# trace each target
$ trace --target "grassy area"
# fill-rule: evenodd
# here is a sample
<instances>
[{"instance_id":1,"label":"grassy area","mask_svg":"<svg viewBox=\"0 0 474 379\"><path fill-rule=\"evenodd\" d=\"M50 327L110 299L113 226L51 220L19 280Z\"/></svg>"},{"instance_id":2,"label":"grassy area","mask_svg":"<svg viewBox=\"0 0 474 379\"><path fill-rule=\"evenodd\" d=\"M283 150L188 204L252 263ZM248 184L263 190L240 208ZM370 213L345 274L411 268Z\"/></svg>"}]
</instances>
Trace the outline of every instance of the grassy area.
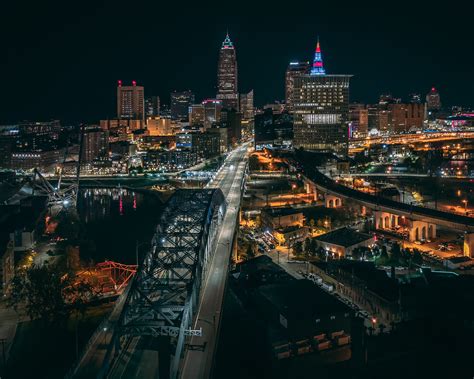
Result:
<instances>
[{"instance_id":1,"label":"grassy area","mask_svg":"<svg viewBox=\"0 0 474 379\"><path fill-rule=\"evenodd\" d=\"M97 326L111 310L113 304L105 304L89 308L83 318L78 320L73 316L62 324L48 325L39 320L22 322L18 326L7 364L7 373L1 378L45 378L49 379L62 378L69 369L76 358L76 325L79 353Z\"/></svg>"}]
</instances>

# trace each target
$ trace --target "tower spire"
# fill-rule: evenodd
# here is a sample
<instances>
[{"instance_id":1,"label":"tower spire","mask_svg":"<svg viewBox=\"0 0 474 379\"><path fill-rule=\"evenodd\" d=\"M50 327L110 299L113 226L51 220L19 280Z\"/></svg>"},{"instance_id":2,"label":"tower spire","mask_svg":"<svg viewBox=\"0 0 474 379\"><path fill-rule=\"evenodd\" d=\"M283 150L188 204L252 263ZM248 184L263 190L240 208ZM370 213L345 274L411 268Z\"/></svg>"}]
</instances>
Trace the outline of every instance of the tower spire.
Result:
<instances>
[{"instance_id":1,"label":"tower spire","mask_svg":"<svg viewBox=\"0 0 474 379\"><path fill-rule=\"evenodd\" d=\"M322 54L321 51L319 39L318 35L314 58L311 71L311 75L325 75L326 73L323 64Z\"/></svg>"},{"instance_id":2,"label":"tower spire","mask_svg":"<svg viewBox=\"0 0 474 379\"><path fill-rule=\"evenodd\" d=\"M233 46L232 40L231 42L229 35L228 30L227 28L226 35L226 36L222 44L222 48L225 49L231 49L235 48Z\"/></svg>"}]
</instances>

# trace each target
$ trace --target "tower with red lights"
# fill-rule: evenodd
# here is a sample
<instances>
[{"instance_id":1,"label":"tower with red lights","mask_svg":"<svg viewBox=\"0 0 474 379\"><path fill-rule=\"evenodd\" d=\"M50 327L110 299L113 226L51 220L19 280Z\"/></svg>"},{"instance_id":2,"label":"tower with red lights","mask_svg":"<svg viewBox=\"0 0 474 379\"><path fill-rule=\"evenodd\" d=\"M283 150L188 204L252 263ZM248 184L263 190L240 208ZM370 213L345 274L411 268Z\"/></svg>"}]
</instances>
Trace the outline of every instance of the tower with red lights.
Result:
<instances>
[{"instance_id":1,"label":"tower with red lights","mask_svg":"<svg viewBox=\"0 0 474 379\"><path fill-rule=\"evenodd\" d=\"M341 156L346 156L348 151L349 121L349 84L351 75L340 75L326 74L323 63L320 44L318 39L310 72L304 75L299 75L294 78L294 84L291 101L294 115L294 137L293 144L295 148L302 148L306 150L334 153Z\"/></svg>"},{"instance_id":2,"label":"tower with red lights","mask_svg":"<svg viewBox=\"0 0 474 379\"><path fill-rule=\"evenodd\" d=\"M326 73L324 68L321 50L319 40L319 38L318 38L315 51L314 58L311 70L311 75L325 75Z\"/></svg>"},{"instance_id":3,"label":"tower with red lights","mask_svg":"<svg viewBox=\"0 0 474 379\"><path fill-rule=\"evenodd\" d=\"M138 86L135 80L132 81L132 85L124 86L121 80L119 80L117 86L117 119L125 119L144 120L145 113L144 94L144 86Z\"/></svg>"},{"instance_id":4,"label":"tower with red lights","mask_svg":"<svg viewBox=\"0 0 474 379\"><path fill-rule=\"evenodd\" d=\"M438 92L435 87L432 87L430 91L426 96L426 100L427 108L428 111L437 111L441 109L441 105L440 96Z\"/></svg>"}]
</instances>

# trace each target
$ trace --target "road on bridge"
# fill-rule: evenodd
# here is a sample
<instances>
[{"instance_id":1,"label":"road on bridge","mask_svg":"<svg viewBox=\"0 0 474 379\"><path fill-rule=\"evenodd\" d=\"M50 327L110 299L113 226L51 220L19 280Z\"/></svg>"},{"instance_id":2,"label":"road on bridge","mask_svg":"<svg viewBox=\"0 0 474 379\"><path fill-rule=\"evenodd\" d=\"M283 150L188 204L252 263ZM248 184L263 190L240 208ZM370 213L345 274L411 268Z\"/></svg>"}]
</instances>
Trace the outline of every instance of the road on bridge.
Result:
<instances>
[{"instance_id":1,"label":"road on bridge","mask_svg":"<svg viewBox=\"0 0 474 379\"><path fill-rule=\"evenodd\" d=\"M202 337L193 337L188 341L189 345L206 345L204 351L190 350L185 351L181 372L181 378L205 378L209 377L216 344L222 305L234 233L239 211L241 195L241 188L247 160L247 143L230 153L215 178L207 187L212 188L220 188L223 192L227 202L227 210L222 223L215 253L212 260L208 276L201 290L201 300L197 309L193 329L202 329ZM121 355L120 358L110 370L108 378L158 378L159 358L151 337L135 337Z\"/></svg>"},{"instance_id":2,"label":"road on bridge","mask_svg":"<svg viewBox=\"0 0 474 379\"><path fill-rule=\"evenodd\" d=\"M212 260L209 274L202 290L201 301L195 318L194 329L202 328L202 337L192 337L188 343L192 346L206 346L201 350L186 350L180 377L184 379L190 379L209 378L212 368L212 363L218 338L218 334L224 295L232 246L240 205L242 190L242 181L244 176L247 159L247 145L244 145L231 154L214 181L209 187L220 187L226 197L227 205L227 211L222 224L215 253Z\"/></svg>"}]
</instances>

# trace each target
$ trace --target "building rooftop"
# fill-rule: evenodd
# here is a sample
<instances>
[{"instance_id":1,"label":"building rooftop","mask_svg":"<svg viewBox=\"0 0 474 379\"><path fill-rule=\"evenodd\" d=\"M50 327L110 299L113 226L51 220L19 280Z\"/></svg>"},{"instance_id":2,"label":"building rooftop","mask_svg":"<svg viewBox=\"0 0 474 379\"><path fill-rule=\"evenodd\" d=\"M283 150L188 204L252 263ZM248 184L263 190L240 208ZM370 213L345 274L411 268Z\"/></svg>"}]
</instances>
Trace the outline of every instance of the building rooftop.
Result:
<instances>
[{"instance_id":1,"label":"building rooftop","mask_svg":"<svg viewBox=\"0 0 474 379\"><path fill-rule=\"evenodd\" d=\"M264 212L272 217L279 217L289 215L302 213L302 211L298 209L296 209L289 207L273 208L267 207L269 208L264 208L263 211Z\"/></svg>"},{"instance_id":2,"label":"building rooftop","mask_svg":"<svg viewBox=\"0 0 474 379\"><path fill-rule=\"evenodd\" d=\"M452 257L448 259L450 262L455 263L460 263L467 262L471 260L469 257L465 256L461 256L457 257Z\"/></svg>"},{"instance_id":3,"label":"building rooftop","mask_svg":"<svg viewBox=\"0 0 474 379\"><path fill-rule=\"evenodd\" d=\"M258 290L259 294L264 297L276 307L280 313L285 315L288 318L298 319L302 317L315 319L320 318L317 316L338 313L348 313L352 310L349 307L308 280L297 280L286 283L271 284L262 286Z\"/></svg>"},{"instance_id":4,"label":"building rooftop","mask_svg":"<svg viewBox=\"0 0 474 379\"><path fill-rule=\"evenodd\" d=\"M398 281L389 277L387 273L383 270L376 268L373 262L367 262L343 259L329 262L317 262L311 263L331 275L331 273L338 275L338 273L344 273L345 277L350 276L364 282L368 290L389 301L394 301L398 299L399 295L399 286Z\"/></svg>"},{"instance_id":5,"label":"building rooftop","mask_svg":"<svg viewBox=\"0 0 474 379\"><path fill-rule=\"evenodd\" d=\"M314 238L318 241L332 244L345 247L349 247L368 240L374 238L371 235L360 232L350 228L344 227L319 236Z\"/></svg>"}]
</instances>

